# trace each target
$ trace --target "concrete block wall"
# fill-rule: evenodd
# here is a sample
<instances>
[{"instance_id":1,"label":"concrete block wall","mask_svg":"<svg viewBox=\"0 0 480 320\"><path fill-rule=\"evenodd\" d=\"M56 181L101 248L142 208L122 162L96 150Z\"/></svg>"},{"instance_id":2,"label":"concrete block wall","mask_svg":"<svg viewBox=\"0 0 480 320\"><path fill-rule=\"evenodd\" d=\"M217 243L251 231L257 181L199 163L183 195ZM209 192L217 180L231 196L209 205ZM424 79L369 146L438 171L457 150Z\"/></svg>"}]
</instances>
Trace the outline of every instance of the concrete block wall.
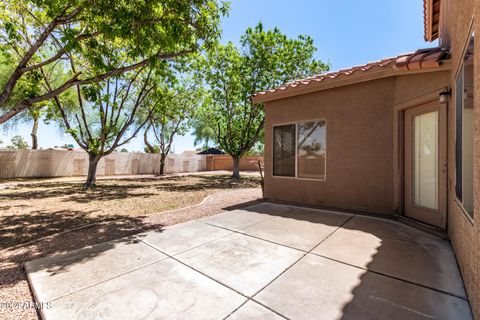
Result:
<instances>
[{"instance_id":1,"label":"concrete block wall","mask_svg":"<svg viewBox=\"0 0 480 320\"><path fill-rule=\"evenodd\" d=\"M226 170L228 171L233 170L233 160L231 156L227 155L206 155L206 166L208 171L213 171ZM258 171L258 161L259 159L263 160L263 157L255 156L249 156L243 157L240 161L240 171Z\"/></svg>"},{"instance_id":2,"label":"concrete block wall","mask_svg":"<svg viewBox=\"0 0 480 320\"><path fill-rule=\"evenodd\" d=\"M88 155L82 151L52 150L0 150L0 179L19 178L29 178L75 176L83 176L87 174L88 166ZM160 154L132 153L125 153L115 152L99 160L97 171L98 176L107 175L126 175L149 174L158 174L160 166ZM206 171L206 156L202 155L169 155L166 162L165 173L172 173L191 172Z\"/></svg>"}]
</instances>

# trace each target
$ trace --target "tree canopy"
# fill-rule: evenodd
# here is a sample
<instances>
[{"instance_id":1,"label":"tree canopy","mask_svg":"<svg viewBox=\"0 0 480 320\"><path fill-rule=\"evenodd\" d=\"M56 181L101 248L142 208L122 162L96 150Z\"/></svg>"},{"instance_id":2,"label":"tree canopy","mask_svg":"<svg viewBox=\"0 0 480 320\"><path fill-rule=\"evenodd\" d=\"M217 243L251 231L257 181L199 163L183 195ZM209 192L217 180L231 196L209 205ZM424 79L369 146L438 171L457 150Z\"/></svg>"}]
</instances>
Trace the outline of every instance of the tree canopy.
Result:
<instances>
[{"instance_id":1,"label":"tree canopy","mask_svg":"<svg viewBox=\"0 0 480 320\"><path fill-rule=\"evenodd\" d=\"M7 0L0 3L0 44L2 67L13 66L4 80L0 82L0 124L3 123L34 105L51 99L72 87L92 84L149 65L163 63L167 60L196 51L203 46L210 47L219 37L219 21L221 16L227 12L228 7L225 3L215 0L163 0L141 1L116 1L113 6L110 0L29 0L25 1ZM52 83L51 87L42 86L42 80L45 76L45 68L53 69L57 67L68 69L67 76L59 83Z\"/></svg>"},{"instance_id":2,"label":"tree canopy","mask_svg":"<svg viewBox=\"0 0 480 320\"><path fill-rule=\"evenodd\" d=\"M28 143L27 143L23 137L19 135L16 135L11 138L11 144L6 147L8 149L20 149L20 150L24 149L28 149L29 147Z\"/></svg>"},{"instance_id":3,"label":"tree canopy","mask_svg":"<svg viewBox=\"0 0 480 320\"><path fill-rule=\"evenodd\" d=\"M149 67L143 67L137 70L128 72L95 84L83 86L77 93L76 107L70 108L61 101L59 97L54 98L57 109L57 117L62 119L66 130L81 148L89 154L89 170L85 186L89 187L95 184L97 164L101 158L111 153L116 149L124 145L133 139L146 122L146 118L138 124L137 115L141 111L146 112L149 117L156 107L156 103L152 99L152 94L157 86L153 76L156 71Z\"/></svg>"},{"instance_id":4,"label":"tree canopy","mask_svg":"<svg viewBox=\"0 0 480 320\"><path fill-rule=\"evenodd\" d=\"M171 151L173 144L174 137L180 135L185 135L190 127L196 110L202 103L202 90L191 79L185 78L181 78L176 83L162 86L158 89L158 93L153 100L156 106L149 118L149 125L152 129L156 144L154 147L160 155L160 174L164 174L165 161L167 156Z\"/></svg>"},{"instance_id":5,"label":"tree canopy","mask_svg":"<svg viewBox=\"0 0 480 320\"><path fill-rule=\"evenodd\" d=\"M262 106L252 104L251 97L254 93L279 86L293 79L327 71L329 66L314 58L316 48L311 37L302 35L294 39L290 39L277 28L270 30L265 30L260 22L255 28L248 28L240 40L240 49L230 42L224 45L218 44L214 50L207 52L203 62L203 70L206 84L209 90L209 96L202 111L202 117L214 131L217 144L234 158L234 169L233 176L239 177L238 167L240 158L255 146L261 137L264 123L264 112Z\"/></svg>"}]
</instances>

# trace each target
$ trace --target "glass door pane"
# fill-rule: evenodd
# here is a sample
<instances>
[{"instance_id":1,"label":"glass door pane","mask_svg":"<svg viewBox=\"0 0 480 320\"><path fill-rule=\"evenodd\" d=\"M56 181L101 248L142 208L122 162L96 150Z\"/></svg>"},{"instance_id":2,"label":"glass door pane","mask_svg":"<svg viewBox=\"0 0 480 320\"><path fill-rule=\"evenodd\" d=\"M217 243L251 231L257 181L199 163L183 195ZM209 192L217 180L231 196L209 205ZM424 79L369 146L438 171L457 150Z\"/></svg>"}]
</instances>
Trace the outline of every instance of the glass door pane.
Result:
<instances>
[{"instance_id":1,"label":"glass door pane","mask_svg":"<svg viewBox=\"0 0 480 320\"><path fill-rule=\"evenodd\" d=\"M415 205L426 208L438 210L438 111L432 112L415 116L413 122L413 141L413 166L414 170L413 175L413 200Z\"/></svg>"}]
</instances>

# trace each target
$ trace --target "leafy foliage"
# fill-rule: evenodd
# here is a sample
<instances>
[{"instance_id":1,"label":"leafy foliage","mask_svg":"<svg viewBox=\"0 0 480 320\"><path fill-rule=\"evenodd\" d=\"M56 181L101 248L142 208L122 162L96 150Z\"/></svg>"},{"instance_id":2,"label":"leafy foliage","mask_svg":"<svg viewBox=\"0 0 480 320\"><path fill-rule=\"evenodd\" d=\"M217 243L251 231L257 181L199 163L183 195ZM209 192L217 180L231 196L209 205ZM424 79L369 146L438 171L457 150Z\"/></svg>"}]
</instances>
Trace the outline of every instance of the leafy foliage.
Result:
<instances>
[{"instance_id":1,"label":"leafy foliage","mask_svg":"<svg viewBox=\"0 0 480 320\"><path fill-rule=\"evenodd\" d=\"M157 92L153 99L155 100L156 107L150 117L149 122L149 127L151 127L157 144L152 148L160 154L160 174L163 174L166 156L171 152L174 137L178 135L185 135L188 131L191 125L191 121L194 116L195 110L201 104L203 92L191 79L185 77L174 83L158 88Z\"/></svg>"},{"instance_id":2,"label":"leafy foliage","mask_svg":"<svg viewBox=\"0 0 480 320\"><path fill-rule=\"evenodd\" d=\"M0 35L1 71L8 75L5 80L0 80L0 109L4 110L0 117L1 124L34 105L49 100L76 85L90 85L148 65L156 66L165 64L167 60L196 51L202 47L210 47L217 39L219 35L218 25L221 16L227 13L228 7L225 3L215 0L162 0L140 1L80 0L28 0L24 1L7 0L0 2ZM62 82L57 84L50 81L51 86L47 87L41 84L46 75L46 69L53 69L57 66L68 71Z\"/></svg>"},{"instance_id":3,"label":"leafy foliage","mask_svg":"<svg viewBox=\"0 0 480 320\"><path fill-rule=\"evenodd\" d=\"M27 143L23 137L19 135L16 135L11 138L11 145L9 145L8 144L7 149L20 149L20 150L24 149L28 149L29 147L28 143Z\"/></svg>"},{"instance_id":4,"label":"leafy foliage","mask_svg":"<svg viewBox=\"0 0 480 320\"><path fill-rule=\"evenodd\" d=\"M137 114L140 110L150 115L156 107L151 98L151 94L157 86L152 75L159 71L150 69L146 70L142 68L102 82L87 86L78 89L78 99L76 108L68 108L63 105L59 98L54 98L58 109L56 117L63 119L66 132L70 134L79 146L89 154L89 169L86 186L89 187L95 184L96 167L100 159L132 140L147 121L137 122Z\"/></svg>"},{"instance_id":5,"label":"leafy foliage","mask_svg":"<svg viewBox=\"0 0 480 320\"><path fill-rule=\"evenodd\" d=\"M212 147L211 143L215 143L216 138L215 131L208 123L208 119L201 119L205 114L200 112L192 121L193 134L194 138L194 146L202 145L200 149L204 150Z\"/></svg>"}]
</instances>

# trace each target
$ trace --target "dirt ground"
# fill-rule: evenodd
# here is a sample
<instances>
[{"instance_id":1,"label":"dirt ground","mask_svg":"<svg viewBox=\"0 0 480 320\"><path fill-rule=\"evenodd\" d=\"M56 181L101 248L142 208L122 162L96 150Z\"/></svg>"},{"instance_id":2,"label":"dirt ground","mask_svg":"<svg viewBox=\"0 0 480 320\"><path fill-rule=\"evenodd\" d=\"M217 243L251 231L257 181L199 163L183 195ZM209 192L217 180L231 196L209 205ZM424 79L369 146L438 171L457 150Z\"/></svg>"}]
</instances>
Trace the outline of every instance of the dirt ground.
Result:
<instances>
[{"instance_id":1,"label":"dirt ground","mask_svg":"<svg viewBox=\"0 0 480 320\"><path fill-rule=\"evenodd\" d=\"M250 188L259 186L259 179L255 177L245 177L239 180L230 179L228 175L193 175L189 176L179 176L150 178L98 180L96 189L83 190L81 181L37 181L23 182L16 184L8 184L0 190L0 249L13 246L63 231L98 222L125 219L133 221L144 218L150 214L189 206L199 203L207 196L221 190L240 188Z\"/></svg>"},{"instance_id":2,"label":"dirt ground","mask_svg":"<svg viewBox=\"0 0 480 320\"><path fill-rule=\"evenodd\" d=\"M23 263L43 256L60 253L127 236L150 229L156 229L247 205L260 200L261 196L258 177L245 177L240 180L232 180L226 175L196 175L158 178L100 180L95 190L82 190L80 181L27 181L4 184L7 188L0 189L0 219L1 223L0 240L0 319L39 319L35 309L22 307L19 303L29 307L33 299L23 268ZM172 208L187 208L171 211ZM25 243L16 247L10 245ZM1 303L15 303L8 306Z\"/></svg>"}]
</instances>

